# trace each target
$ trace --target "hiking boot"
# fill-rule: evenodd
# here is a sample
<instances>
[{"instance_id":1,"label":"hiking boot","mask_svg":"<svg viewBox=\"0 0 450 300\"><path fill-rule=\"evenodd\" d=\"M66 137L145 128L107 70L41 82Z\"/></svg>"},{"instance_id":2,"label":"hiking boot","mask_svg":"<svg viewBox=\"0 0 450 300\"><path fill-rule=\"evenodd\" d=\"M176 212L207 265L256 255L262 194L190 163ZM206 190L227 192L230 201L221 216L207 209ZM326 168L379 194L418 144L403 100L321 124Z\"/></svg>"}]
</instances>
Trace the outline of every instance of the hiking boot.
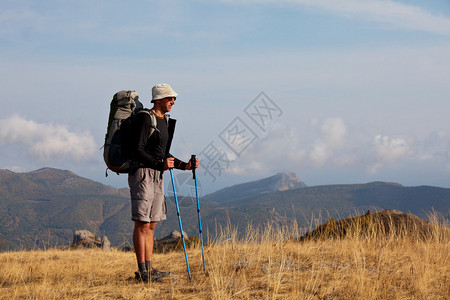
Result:
<instances>
[{"instance_id":1,"label":"hiking boot","mask_svg":"<svg viewBox=\"0 0 450 300\"><path fill-rule=\"evenodd\" d=\"M162 282L162 276L154 275L150 274L147 272L139 273L141 272L135 272L135 278L136 280L144 283L155 282Z\"/></svg>"},{"instance_id":2,"label":"hiking boot","mask_svg":"<svg viewBox=\"0 0 450 300\"><path fill-rule=\"evenodd\" d=\"M148 283L149 281L149 276L148 272L135 272L135 279L141 282Z\"/></svg>"},{"instance_id":3,"label":"hiking boot","mask_svg":"<svg viewBox=\"0 0 450 300\"><path fill-rule=\"evenodd\" d=\"M166 277L172 274L172 272L166 272L160 271L156 269L152 268L150 273L153 278L153 276L160 277Z\"/></svg>"}]
</instances>

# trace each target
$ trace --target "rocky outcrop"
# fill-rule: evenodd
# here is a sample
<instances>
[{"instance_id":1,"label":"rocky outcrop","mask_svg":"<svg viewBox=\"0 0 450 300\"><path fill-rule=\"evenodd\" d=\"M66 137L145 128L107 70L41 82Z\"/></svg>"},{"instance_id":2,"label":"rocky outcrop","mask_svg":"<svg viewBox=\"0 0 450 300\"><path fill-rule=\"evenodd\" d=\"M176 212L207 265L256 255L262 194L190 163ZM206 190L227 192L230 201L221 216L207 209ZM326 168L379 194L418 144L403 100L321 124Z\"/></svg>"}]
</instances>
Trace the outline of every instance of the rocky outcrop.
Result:
<instances>
[{"instance_id":1,"label":"rocky outcrop","mask_svg":"<svg viewBox=\"0 0 450 300\"><path fill-rule=\"evenodd\" d=\"M295 173L291 172L285 172L283 173L279 173L272 177L273 183L271 190L272 191L282 191L306 187L306 185Z\"/></svg>"},{"instance_id":2,"label":"rocky outcrop","mask_svg":"<svg viewBox=\"0 0 450 300\"><path fill-rule=\"evenodd\" d=\"M181 238L181 233L179 231L175 230L173 230L169 235L159 240L160 241L173 241L179 238ZM187 239L189 238L188 234L184 231L183 230L183 235L185 239Z\"/></svg>"},{"instance_id":3,"label":"rocky outcrop","mask_svg":"<svg viewBox=\"0 0 450 300\"><path fill-rule=\"evenodd\" d=\"M158 240L154 240L153 248L155 253L165 253L173 251L183 250L181 235L179 231L173 230L170 234L163 238ZM183 231L183 235L185 240L186 247L189 248L193 244L199 242L199 239L195 236L189 237L187 233ZM131 245L126 245L121 250L126 252L130 251L134 251L134 247Z\"/></svg>"},{"instance_id":4,"label":"rocky outcrop","mask_svg":"<svg viewBox=\"0 0 450 300\"><path fill-rule=\"evenodd\" d=\"M175 250L182 250L183 248L181 233L178 231L174 230L167 236L161 239L154 242L154 251L157 253L164 253L169 252ZM195 236L188 237L187 233L183 231L183 235L185 240L186 247L188 248L195 243L196 243L200 240Z\"/></svg>"},{"instance_id":5,"label":"rocky outcrop","mask_svg":"<svg viewBox=\"0 0 450 300\"><path fill-rule=\"evenodd\" d=\"M79 249L80 248L100 248L105 251L110 251L111 249L111 244L109 240L105 235L101 238L96 237L94 234L87 230L78 230L74 232L72 246L71 244L71 248Z\"/></svg>"}]
</instances>

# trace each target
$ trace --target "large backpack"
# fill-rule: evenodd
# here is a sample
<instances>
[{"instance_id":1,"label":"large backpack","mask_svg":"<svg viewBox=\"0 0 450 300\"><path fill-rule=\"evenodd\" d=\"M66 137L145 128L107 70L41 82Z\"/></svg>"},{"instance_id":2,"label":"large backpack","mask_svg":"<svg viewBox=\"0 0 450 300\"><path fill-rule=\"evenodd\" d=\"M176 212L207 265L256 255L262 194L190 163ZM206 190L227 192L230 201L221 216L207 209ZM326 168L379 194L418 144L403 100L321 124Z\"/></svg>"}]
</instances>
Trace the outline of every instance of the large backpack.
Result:
<instances>
[{"instance_id":1,"label":"large backpack","mask_svg":"<svg viewBox=\"0 0 450 300\"><path fill-rule=\"evenodd\" d=\"M105 136L104 151L103 155L107 168L117 173L128 173L131 162L128 151L128 130L131 124L133 117L140 112L147 113L151 116L152 128L150 133L151 135L156 127L156 120L153 114L149 113L148 110L143 109L143 105L138 100L139 96L136 91L128 90L122 90L115 94L110 104L110 110L106 135Z\"/></svg>"}]
</instances>

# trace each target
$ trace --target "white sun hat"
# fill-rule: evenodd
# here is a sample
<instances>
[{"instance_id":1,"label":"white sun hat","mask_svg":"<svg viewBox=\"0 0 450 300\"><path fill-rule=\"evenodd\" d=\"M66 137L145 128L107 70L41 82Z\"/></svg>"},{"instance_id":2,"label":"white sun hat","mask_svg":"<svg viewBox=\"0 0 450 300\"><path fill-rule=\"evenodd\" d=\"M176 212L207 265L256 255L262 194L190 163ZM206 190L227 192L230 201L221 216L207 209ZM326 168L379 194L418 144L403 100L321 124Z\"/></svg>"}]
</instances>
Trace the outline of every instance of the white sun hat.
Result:
<instances>
[{"instance_id":1,"label":"white sun hat","mask_svg":"<svg viewBox=\"0 0 450 300\"><path fill-rule=\"evenodd\" d=\"M162 83L157 85L152 88L152 98L151 102L153 103L156 100L165 99L163 98L172 97L177 97L178 95L171 87L169 84Z\"/></svg>"}]
</instances>

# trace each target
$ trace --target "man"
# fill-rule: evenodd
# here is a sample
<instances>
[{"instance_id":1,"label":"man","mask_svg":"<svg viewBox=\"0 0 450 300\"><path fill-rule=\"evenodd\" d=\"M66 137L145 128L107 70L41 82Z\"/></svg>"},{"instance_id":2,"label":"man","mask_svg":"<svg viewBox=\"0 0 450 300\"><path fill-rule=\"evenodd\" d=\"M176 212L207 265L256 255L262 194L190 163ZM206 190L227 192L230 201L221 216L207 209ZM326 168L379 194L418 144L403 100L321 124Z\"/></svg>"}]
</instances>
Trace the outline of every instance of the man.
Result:
<instances>
[{"instance_id":1,"label":"man","mask_svg":"<svg viewBox=\"0 0 450 300\"><path fill-rule=\"evenodd\" d=\"M135 277L143 282L158 281L163 273L152 268L153 236L154 230L158 222L166 219L166 206L164 194L163 171L173 168L184 170L192 170L191 162L186 163L172 156L169 152L174 130L175 120L169 118L166 113L170 112L178 95L168 84L158 84L152 88L152 98L153 108L148 112L156 117L156 128L150 136L152 124L150 115L146 113L138 113L131 125L130 144L130 151L133 162L128 179L130 190L132 206L132 219L134 223L133 240L139 271ZM198 159L195 168L199 165Z\"/></svg>"}]
</instances>

